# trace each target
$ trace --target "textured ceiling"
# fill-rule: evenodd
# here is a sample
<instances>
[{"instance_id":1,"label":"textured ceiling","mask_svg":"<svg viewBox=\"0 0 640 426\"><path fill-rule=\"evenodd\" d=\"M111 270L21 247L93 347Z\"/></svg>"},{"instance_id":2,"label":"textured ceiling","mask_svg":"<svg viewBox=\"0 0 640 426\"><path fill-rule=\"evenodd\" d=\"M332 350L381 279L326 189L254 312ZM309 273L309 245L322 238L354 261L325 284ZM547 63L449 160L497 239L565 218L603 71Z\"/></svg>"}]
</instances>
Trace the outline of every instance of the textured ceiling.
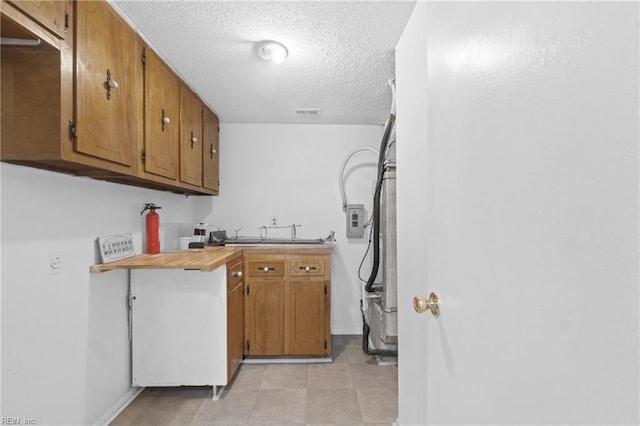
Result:
<instances>
[{"instance_id":1,"label":"textured ceiling","mask_svg":"<svg viewBox=\"0 0 640 426\"><path fill-rule=\"evenodd\" d=\"M388 79L394 77L394 49L416 1L129 1L111 0L116 7L217 114L222 122L270 123L383 124L388 115L391 102L391 92L387 84ZM264 62L256 55L255 43L262 40L276 40L286 45L289 51L288 60L279 65ZM292 110L296 108L321 108L317 118L299 117Z\"/></svg>"}]
</instances>

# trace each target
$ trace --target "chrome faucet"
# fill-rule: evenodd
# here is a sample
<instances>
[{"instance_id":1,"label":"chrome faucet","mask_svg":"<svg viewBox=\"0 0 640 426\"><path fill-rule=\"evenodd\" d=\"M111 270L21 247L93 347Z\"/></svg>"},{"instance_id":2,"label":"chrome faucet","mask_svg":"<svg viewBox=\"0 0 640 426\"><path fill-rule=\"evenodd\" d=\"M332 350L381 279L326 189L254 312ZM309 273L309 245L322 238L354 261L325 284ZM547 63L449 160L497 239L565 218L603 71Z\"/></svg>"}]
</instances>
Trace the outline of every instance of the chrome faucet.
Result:
<instances>
[{"instance_id":1,"label":"chrome faucet","mask_svg":"<svg viewBox=\"0 0 640 426\"><path fill-rule=\"evenodd\" d=\"M302 226L300 225L292 224L291 227L291 238L292 240L296 240L296 231L298 226Z\"/></svg>"}]
</instances>

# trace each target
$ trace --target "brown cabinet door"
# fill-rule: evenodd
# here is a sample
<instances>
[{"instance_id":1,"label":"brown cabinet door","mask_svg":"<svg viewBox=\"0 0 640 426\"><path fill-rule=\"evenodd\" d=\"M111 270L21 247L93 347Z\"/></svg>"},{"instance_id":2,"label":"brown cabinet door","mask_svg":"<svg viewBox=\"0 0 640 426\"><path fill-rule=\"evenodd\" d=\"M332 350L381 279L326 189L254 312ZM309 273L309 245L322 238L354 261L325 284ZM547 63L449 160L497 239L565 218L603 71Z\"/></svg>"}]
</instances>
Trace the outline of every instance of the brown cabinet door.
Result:
<instances>
[{"instance_id":1,"label":"brown cabinet door","mask_svg":"<svg viewBox=\"0 0 640 426\"><path fill-rule=\"evenodd\" d=\"M178 179L179 137L179 102L180 80L168 67L151 49L147 48L145 52L145 84L144 88L145 112L145 139L144 143L145 151L145 172L173 179Z\"/></svg>"},{"instance_id":2,"label":"brown cabinet door","mask_svg":"<svg viewBox=\"0 0 640 426\"><path fill-rule=\"evenodd\" d=\"M327 322L328 314L328 284L324 281L291 281L289 286L288 317L288 326L287 353L293 355L316 355L329 353L327 332L328 326Z\"/></svg>"},{"instance_id":3,"label":"brown cabinet door","mask_svg":"<svg viewBox=\"0 0 640 426\"><path fill-rule=\"evenodd\" d=\"M227 300L227 379L231 380L240 365L244 351L243 345L244 341L244 324L243 320L244 312L244 285L240 283L228 293Z\"/></svg>"},{"instance_id":4,"label":"brown cabinet door","mask_svg":"<svg viewBox=\"0 0 640 426\"><path fill-rule=\"evenodd\" d=\"M239 366L243 357L244 349L244 288L242 276L243 270L243 258L241 256L227 264L227 365L227 378L230 382Z\"/></svg>"},{"instance_id":5,"label":"brown cabinet door","mask_svg":"<svg viewBox=\"0 0 640 426\"><path fill-rule=\"evenodd\" d=\"M283 280L252 280L248 283L245 313L247 340L246 355L284 355L284 300L285 296Z\"/></svg>"},{"instance_id":6,"label":"brown cabinet door","mask_svg":"<svg viewBox=\"0 0 640 426\"><path fill-rule=\"evenodd\" d=\"M135 153L138 141L137 124L141 118L137 116L138 106L142 100L140 88L142 84L136 76L136 66L140 66L140 58L136 53L140 52L139 40L135 34L106 2L82 1L76 3L76 51L75 70L76 92L76 133L75 148L78 152L123 165L130 166L134 163Z\"/></svg>"},{"instance_id":7,"label":"brown cabinet door","mask_svg":"<svg viewBox=\"0 0 640 426\"><path fill-rule=\"evenodd\" d=\"M203 187L215 191L219 191L219 121L216 115L206 107L204 107L203 118Z\"/></svg>"},{"instance_id":8,"label":"brown cabinet door","mask_svg":"<svg viewBox=\"0 0 640 426\"><path fill-rule=\"evenodd\" d=\"M180 90L180 180L191 185L202 186L202 155L203 149L202 142L203 120L202 104L199 98L182 83Z\"/></svg>"},{"instance_id":9,"label":"brown cabinet door","mask_svg":"<svg viewBox=\"0 0 640 426\"><path fill-rule=\"evenodd\" d=\"M20 9L34 20L60 38L64 39L66 34L67 22L68 17L66 8L70 6L70 0L48 0L44 1L32 0L11 0L11 3Z\"/></svg>"}]
</instances>

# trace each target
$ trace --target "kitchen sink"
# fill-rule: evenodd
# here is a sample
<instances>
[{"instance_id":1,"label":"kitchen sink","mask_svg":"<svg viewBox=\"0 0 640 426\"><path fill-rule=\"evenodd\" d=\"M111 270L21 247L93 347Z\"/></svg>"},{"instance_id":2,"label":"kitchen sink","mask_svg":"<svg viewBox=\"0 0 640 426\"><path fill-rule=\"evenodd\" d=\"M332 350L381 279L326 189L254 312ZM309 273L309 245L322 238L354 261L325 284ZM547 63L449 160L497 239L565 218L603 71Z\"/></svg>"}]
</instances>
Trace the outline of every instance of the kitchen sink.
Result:
<instances>
[{"instance_id":1,"label":"kitchen sink","mask_svg":"<svg viewBox=\"0 0 640 426\"><path fill-rule=\"evenodd\" d=\"M271 238L249 237L239 237L237 238L231 238L224 240L224 245L263 245L276 244L280 245L291 244L298 245L321 244L331 244L332 240L320 238L314 239L295 239L295 240L288 238Z\"/></svg>"}]
</instances>

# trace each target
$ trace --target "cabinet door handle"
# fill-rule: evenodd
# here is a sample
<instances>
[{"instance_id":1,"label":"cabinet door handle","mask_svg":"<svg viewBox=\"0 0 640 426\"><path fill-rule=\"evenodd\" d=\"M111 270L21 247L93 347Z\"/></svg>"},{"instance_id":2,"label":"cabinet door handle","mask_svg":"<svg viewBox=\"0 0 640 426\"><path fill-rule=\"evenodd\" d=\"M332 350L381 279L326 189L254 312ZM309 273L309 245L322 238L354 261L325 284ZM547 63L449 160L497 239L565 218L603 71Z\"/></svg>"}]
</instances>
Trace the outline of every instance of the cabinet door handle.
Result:
<instances>
[{"instance_id":1,"label":"cabinet door handle","mask_svg":"<svg viewBox=\"0 0 640 426\"><path fill-rule=\"evenodd\" d=\"M193 149L194 144L198 142L198 140L194 135L193 131L191 131L191 148Z\"/></svg>"},{"instance_id":2,"label":"cabinet door handle","mask_svg":"<svg viewBox=\"0 0 640 426\"><path fill-rule=\"evenodd\" d=\"M242 277L243 273L242 275L242 271L237 271L233 273L233 276L236 277Z\"/></svg>"},{"instance_id":3,"label":"cabinet door handle","mask_svg":"<svg viewBox=\"0 0 640 426\"><path fill-rule=\"evenodd\" d=\"M213 144L211 144L210 147L210 158L213 158L213 155L218 152L214 149Z\"/></svg>"},{"instance_id":4,"label":"cabinet door handle","mask_svg":"<svg viewBox=\"0 0 640 426\"><path fill-rule=\"evenodd\" d=\"M165 111L166 110L162 109L162 121L161 119L162 127L162 128L163 133L165 129L165 125L169 124L171 121L169 117L165 115Z\"/></svg>"},{"instance_id":5,"label":"cabinet door handle","mask_svg":"<svg viewBox=\"0 0 640 426\"><path fill-rule=\"evenodd\" d=\"M105 85L107 99L110 100L111 98L111 90L113 89L117 89L118 85L117 81L116 81L111 78L111 74L110 69L107 69Z\"/></svg>"}]
</instances>

